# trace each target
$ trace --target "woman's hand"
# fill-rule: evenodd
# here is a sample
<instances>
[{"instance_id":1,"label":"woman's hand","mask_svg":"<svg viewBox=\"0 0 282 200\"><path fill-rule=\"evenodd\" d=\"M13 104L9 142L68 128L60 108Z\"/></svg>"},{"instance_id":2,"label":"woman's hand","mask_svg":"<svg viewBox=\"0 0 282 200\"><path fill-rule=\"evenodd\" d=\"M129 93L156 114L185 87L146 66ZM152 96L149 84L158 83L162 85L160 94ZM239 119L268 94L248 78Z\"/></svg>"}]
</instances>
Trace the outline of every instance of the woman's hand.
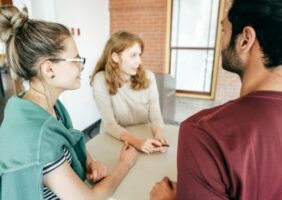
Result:
<instances>
[{"instance_id":1,"label":"woman's hand","mask_svg":"<svg viewBox=\"0 0 282 200\"><path fill-rule=\"evenodd\" d=\"M165 139L167 138L165 138L160 135L155 135L155 137L154 138L159 141L161 142L162 146L165 145L169 145L167 140Z\"/></svg>"},{"instance_id":2,"label":"woman's hand","mask_svg":"<svg viewBox=\"0 0 282 200\"><path fill-rule=\"evenodd\" d=\"M150 138L146 139L140 138L134 135L127 132L123 132L125 133L122 133L120 139L134 146L134 147L140 151L145 153L148 154L155 152L162 152L166 150L168 145L166 139L164 139L160 141L158 139ZM163 142L164 144L161 143Z\"/></svg>"},{"instance_id":3,"label":"woman's hand","mask_svg":"<svg viewBox=\"0 0 282 200\"><path fill-rule=\"evenodd\" d=\"M90 160L87 163L87 170L86 175L87 179L91 181L96 182L102 179L106 176L107 176L108 172L107 173L107 168L104 164L99 161L93 161L92 159L88 159Z\"/></svg>"},{"instance_id":4,"label":"woman's hand","mask_svg":"<svg viewBox=\"0 0 282 200\"><path fill-rule=\"evenodd\" d=\"M155 133L154 136L155 139L161 142L162 145L168 145L168 141L162 136L162 129L160 128L157 129L153 132Z\"/></svg>"},{"instance_id":5,"label":"woman's hand","mask_svg":"<svg viewBox=\"0 0 282 200\"><path fill-rule=\"evenodd\" d=\"M163 147L162 148L162 143L158 140L151 138L147 138L149 139L138 139L138 140L135 145L136 148L141 151L147 154L151 154L151 153L160 151Z\"/></svg>"},{"instance_id":6,"label":"woman's hand","mask_svg":"<svg viewBox=\"0 0 282 200\"><path fill-rule=\"evenodd\" d=\"M128 168L130 168L135 164L137 159L138 153L134 147L129 145L127 142L125 142L121 150L120 155L120 162L125 163Z\"/></svg>"}]
</instances>

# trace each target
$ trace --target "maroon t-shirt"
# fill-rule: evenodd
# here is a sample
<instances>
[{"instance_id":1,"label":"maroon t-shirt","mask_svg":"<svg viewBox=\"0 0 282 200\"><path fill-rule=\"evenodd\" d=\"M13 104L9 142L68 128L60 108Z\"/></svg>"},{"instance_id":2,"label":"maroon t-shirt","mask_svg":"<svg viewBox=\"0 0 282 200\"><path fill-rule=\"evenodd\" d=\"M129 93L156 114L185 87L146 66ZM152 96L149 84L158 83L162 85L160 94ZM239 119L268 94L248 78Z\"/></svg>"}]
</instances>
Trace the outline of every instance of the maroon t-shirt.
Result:
<instances>
[{"instance_id":1,"label":"maroon t-shirt","mask_svg":"<svg viewBox=\"0 0 282 200\"><path fill-rule=\"evenodd\" d=\"M178 154L177 163L178 167L177 190L177 199L181 200L281 200L282 198L282 92L266 91L257 91L233 101L227 103L221 106L202 111L187 119L181 124L178 147Z\"/></svg>"}]
</instances>

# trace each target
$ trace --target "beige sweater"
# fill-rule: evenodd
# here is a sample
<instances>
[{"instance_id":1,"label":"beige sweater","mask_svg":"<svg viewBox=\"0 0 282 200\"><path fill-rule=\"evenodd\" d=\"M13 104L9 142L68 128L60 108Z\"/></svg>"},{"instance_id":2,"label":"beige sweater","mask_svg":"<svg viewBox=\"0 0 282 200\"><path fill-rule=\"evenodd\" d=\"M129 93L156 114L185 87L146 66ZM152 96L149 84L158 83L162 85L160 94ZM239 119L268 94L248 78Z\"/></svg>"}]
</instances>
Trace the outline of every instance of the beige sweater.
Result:
<instances>
[{"instance_id":1,"label":"beige sweater","mask_svg":"<svg viewBox=\"0 0 282 200\"><path fill-rule=\"evenodd\" d=\"M163 120L161 114L159 102L159 96L156 83L155 77L152 71L146 70L146 75L149 80L149 87L146 89L138 90L134 90L127 84L122 85L122 87L118 89L117 94L111 96L108 91L105 80L104 73L103 71L97 73L94 79L93 92L94 98L101 115L102 121L100 129L100 133L106 132L115 137L119 139L121 134L126 131L123 127L131 125L146 123L151 123L153 129L158 128L163 128Z\"/></svg>"}]
</instances>

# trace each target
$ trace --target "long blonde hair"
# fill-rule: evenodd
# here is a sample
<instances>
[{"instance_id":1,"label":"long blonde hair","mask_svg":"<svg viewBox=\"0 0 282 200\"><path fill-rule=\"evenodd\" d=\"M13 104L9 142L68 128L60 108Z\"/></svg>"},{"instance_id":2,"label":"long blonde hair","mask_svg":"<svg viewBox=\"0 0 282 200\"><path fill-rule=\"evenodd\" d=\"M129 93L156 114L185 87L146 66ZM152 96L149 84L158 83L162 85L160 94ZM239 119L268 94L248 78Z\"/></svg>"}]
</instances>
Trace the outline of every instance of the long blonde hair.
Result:
<instances>
[{"instance_id":1,"label":"long blonde hair","mask_svg":"<svg viewBox=\"0 0 282 200\"><path fill-rule=\"evenodd\" d=\"M144 44L140 37L136 35L129 32L123 31L119 31L114 33L107 42L101 57L100 57L92 74L90 84L93 85L94 78L97 73L101 71L105 71L105 76L106 84L108 88L110 95L116 95L118 88L120 88L123 82L122 76L120 68L118 64L112 60L112 53L117 53L118 54L137 43L140 45L141 50L142 54L144 49ZM138 69L136 75L130 77L131 84L132 90L138 90L147 88L149 84L149 81L146 76L145 71L141 65Z\"/></svg>"}]
</instances>

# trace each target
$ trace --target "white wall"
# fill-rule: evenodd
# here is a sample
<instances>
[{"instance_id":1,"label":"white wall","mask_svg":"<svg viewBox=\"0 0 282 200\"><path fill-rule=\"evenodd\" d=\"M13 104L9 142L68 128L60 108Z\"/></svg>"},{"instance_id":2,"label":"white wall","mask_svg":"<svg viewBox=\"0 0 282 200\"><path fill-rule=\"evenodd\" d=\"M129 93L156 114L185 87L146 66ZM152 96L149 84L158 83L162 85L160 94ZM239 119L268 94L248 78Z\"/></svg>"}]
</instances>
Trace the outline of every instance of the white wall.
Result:
<instances>
[{"instance_id":1,"label":"white wall","mask_svg":"<svg viewBox=\"0 0 282 200\"><path fill-rule=\"evenodd\" d=\"M29 0L32 8L32 17L35 18L47 20L51 21L55 21L56 20L55 17L55 0Z\"/></svg>"},{"instance_id":2,"label":"white wall","mask_svg":"<svg viewBox=\"0 0 282 200\"><path fill-rule=\"evenodd\" d=\"M98 59L109 36L109 5L108 0L60 0L55 2L56 14L56 21L64 24L69 27L80 28L81 35L75 38L77 42L78 48L81 56L87 59L84 71L82 73L81 89L74 91L69 91L64 93L62 99L70 114L74 124L74 127L78 129L84 129L100 118L100 116L93 99L92 92L89 82L89 77Z\"/></svg>"},{"instance_id":3,"label":"white wall","mask_svg":"<svg viewBox=\"0 0 282 200\"><path fill-rule=\"evenodd\" d=\"M82 57L86 57L86 63L84 71L82 72L81 87L80 89L73 91L67 91L62 94L60 98L69 112L75 128L82 130L86 128L98 120L100 117L99 113L93 99L92 92L89 82L89 78L97 60L103 49L105 43L109 36L109 5L108 0L56 0L14 0L14 3L18 1L23 2L29 7L33 18L54 21L61 23L71 28L80 28L81 36L74 36L78 46L79 52Z\"/></svg>"},{"instance_id":4,"label":"white wall","mask_svg":"<svg viewBox=\"0 0 282 200\"><path fill-rule=\"evenodd\" d=\"M31 0L13 0L12 3L13 1L13 5L14 5L20 9L24 8L22 7L26 7L28 8L29 16L32 17L33 15L32 16L31 4Z\"/></svg>"}]
</instances>

